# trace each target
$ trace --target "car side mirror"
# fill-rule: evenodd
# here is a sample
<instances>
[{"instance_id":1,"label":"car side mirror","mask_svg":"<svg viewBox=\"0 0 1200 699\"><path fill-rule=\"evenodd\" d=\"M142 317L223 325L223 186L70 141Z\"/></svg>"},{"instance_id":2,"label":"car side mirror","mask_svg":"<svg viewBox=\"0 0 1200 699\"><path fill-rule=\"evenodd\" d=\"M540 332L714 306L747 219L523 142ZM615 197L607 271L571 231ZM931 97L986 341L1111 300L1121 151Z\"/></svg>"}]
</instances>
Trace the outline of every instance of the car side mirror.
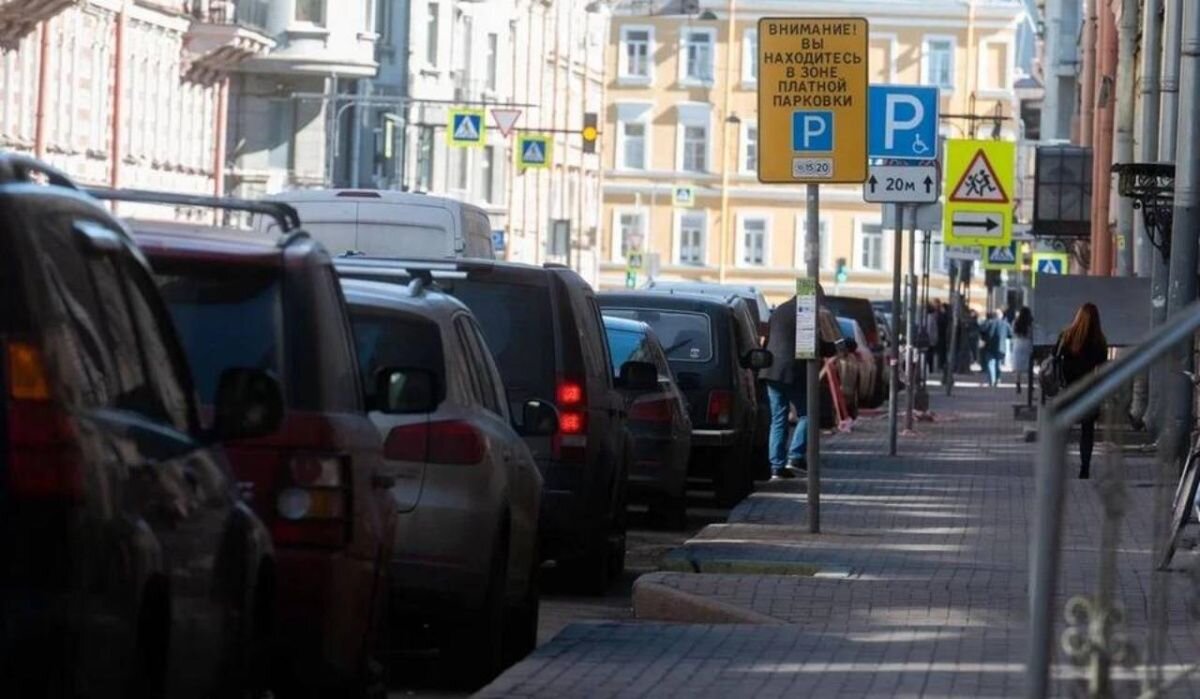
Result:
<instances>
[{"instance_id":1,"label":"car side mirror","mask_svg":"<svg viewBox=\"0 0 1200 699\"><path fill-rule=\"evenodd\" d=\"M657 368L649 362L635 361L628 361L621 365L619 375L616 382L617 387L635 391L646 391L655 389L658 385L658 375Z\"/></svg>"},{"instance_id":2,"label":"car side mirror","mask_svg":"<svg viewBox=\"0 0 1200 699\"><path fill-rule=\"evenodd\" d=\"M755 348L748 351L741 357L741 364L743 368L754 370L761 370L769 368L773 365L773 355L769 350Z\"/></svg>"},{"instance_id":3,"label":"car side mirror","mask_svg":"<svg viewBox=\"0 0 1200 699\"><path fill-rule=\"evenodd\" d=\"M523 436L550 436L557 432L559 425L559 414L557 408L551 403L538 399L532 399L524 403L522 414L522 423L518 428L518 432Z\"/></svg>"},{"instance_id":4,"label":"car side mirror","mask_svg":"<svg viewBox=\"0 0 1200 699\"><path fill-rule=\"evenodd\" d=\"M426 369L398 367L387 367L379 370L376 375L375 409L387 414L418 414L434 412L439 402L438 393L438 380L434 373Z\"/></svg>"},{"instance_id":5,"label":"car side mirror","mask_svg":"<svg viewBox=\"0 0 1200 699\"><path fill-rule=\"evenodd\" d=\"M284 403L280 384L276 378L264 370L249 368L228 368L220 375L214 403L214 420L211 435L215 441L229 441L259 437L275 432L283 421Z\"/></svg>"}]
</instances>

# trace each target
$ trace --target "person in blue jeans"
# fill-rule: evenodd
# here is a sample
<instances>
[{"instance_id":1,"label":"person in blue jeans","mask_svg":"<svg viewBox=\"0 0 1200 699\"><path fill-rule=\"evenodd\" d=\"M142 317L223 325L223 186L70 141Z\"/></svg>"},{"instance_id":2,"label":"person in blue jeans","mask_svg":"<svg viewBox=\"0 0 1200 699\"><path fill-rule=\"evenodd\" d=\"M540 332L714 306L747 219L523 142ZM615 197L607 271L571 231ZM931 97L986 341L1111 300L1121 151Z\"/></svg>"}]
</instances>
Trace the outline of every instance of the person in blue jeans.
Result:
<instances>
[{"instance_id":1,"label":"person in blue jeans","mask_svg":"<svg viewBox=\"0 0 1200 699\"><path fill-rule=\"evenodd\" d=\"M793 297L772 311L766 347L773 357L772 365L760 374L766 383L771 414L768 452L773 480L795 477L804 471L807 437L807 403L806 399L807 377L805 363L795 359L796 299ZM789 441L788 436L790 407L795 407L799 420ZM832 343L821 341L819 355L832 356L835 349Z\"/></svg>"},{"instance_id":2,"label":"person in blue jeans","mask_svg":"<svg viewBox=\"0 0 1200 699\"><path fill-rule=\"evenodd\" d=\"M996 310L983 325L980 330L980 336L982 343L981 359L987 374L989 386L996 387L999 382L1002 362L1004 361L1007 342L1012 336L1011 328L1000 312Z\"/></svg>"}]
</instances>

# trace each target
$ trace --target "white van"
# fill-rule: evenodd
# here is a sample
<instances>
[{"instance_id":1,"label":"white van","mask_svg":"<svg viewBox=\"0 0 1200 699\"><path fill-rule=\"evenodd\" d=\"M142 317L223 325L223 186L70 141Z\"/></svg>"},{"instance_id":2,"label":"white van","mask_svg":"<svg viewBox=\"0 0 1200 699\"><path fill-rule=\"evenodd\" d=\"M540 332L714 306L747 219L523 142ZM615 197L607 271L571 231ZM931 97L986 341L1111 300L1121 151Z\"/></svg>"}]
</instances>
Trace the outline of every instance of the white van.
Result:
<instances>
[{"instance_id":1,"label":"white van","mask_svg":"<svg viewBox=\"0 0 1200 699\"><path fill-rule=\"evenodd\" d=\"M483 210L470 204L447 198L387 190L308 189L287 191L269 195L264 199L288 203L297 210L304 229L325 246L332 255L355 252L374 256L440 258L446 257L495 259L489 218ZM274 223L257 216L259 230L270 230Z\"/></svg>"}]
</instances>

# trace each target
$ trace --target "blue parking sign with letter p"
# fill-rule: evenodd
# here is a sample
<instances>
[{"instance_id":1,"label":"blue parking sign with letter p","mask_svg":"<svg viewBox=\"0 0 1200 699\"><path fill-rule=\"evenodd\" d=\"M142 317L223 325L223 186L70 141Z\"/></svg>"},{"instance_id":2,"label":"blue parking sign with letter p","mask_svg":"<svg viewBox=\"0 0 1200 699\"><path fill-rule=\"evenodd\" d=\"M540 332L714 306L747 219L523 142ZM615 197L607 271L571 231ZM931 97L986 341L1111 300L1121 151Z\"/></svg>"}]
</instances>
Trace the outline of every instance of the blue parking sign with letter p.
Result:
<instances>
[{"instance_id":1,"label":"blue parking sign with letter p","mask_svg":"<svg viewBox=\"0 0 1200 699\"><path fill-rule=\"evenodd\" d=\"M868 156L874 158L925 160L937 160L940 91L938 87L907 85L870 85L869 90L869 121Z\"/></svg>"},{"instance_id":2,"label":"blue parking sign with letter p","mask_svg":"<svg viewBox=\"0 0 1200 699\"><path fill-rule=\"evenodd\" d=\"M792 117L792 144L794 152L832 152L834 140L833 126L834 122L832 111L794 111Z\"/></svg>"}]
</instances>

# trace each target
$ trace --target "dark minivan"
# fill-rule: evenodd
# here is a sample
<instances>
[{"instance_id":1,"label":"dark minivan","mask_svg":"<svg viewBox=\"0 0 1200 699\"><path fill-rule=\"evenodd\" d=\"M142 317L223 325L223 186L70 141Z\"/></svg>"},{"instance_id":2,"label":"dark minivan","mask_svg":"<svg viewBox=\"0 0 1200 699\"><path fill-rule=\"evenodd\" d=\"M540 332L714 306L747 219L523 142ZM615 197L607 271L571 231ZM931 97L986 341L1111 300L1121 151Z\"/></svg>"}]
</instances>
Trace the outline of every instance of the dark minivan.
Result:
<instances>
[{"instance_id":1,"label":"dark minivan","mask_svg":"<svg viewBox=\"0 0 1200 699\"><path fill-rule=\"evenodd\" d=\"M770 354L760 348L747 315L728 299L694 295L645 292L606 292L598 295L605 315L643 322L651 327L660 340L679 387L688 399L692 426L692 449L691 474L712 478L718 501L726 505L734 504L750 493L757 470L751 456L759 428L756 371L770 365Z\"/></svg>"},{"instance_id":2,"label":"dark minivan","mask_svg":"<svg viewBox=\"0 0 1200 699\"><path fill-rule=\"evenodd\" d=\"M228 366L213 382L214 419L203 427L189 367L146 263L123 226L63 176L26 157L0 154L0 469L0 672L5 697L247 696L263 693L275 554L263 524L240 500L219 441L265 434L277 428L282 408L279 384L264 371L242 365Z\"/></svg>"},{"instance_id":3,"label":"dark minivan","mask_svg":"<svg viewBox=\"0 0 1200 699\"><path fill-rule=\"evenodd\" d=\"M624 401L615 383L654 383L655 375L644 376L645 367L623 367L619 378L614 378L601 314L592 288L572 269L557 265L537 266L486 260L397 260L356 256L337 258L338 273L345 277L407 283L414 274L429 274L441 290L460 299L475 315L502 376L512 413L519 416L526 401L553 395L560 414L559 429L552 437L530 436L525 439L544 477L540 527L541 555L566 569L581 587L600 592L624 567L626 527L626 483L634 447L627 428Z\"/></svg>"}]
</instances>

